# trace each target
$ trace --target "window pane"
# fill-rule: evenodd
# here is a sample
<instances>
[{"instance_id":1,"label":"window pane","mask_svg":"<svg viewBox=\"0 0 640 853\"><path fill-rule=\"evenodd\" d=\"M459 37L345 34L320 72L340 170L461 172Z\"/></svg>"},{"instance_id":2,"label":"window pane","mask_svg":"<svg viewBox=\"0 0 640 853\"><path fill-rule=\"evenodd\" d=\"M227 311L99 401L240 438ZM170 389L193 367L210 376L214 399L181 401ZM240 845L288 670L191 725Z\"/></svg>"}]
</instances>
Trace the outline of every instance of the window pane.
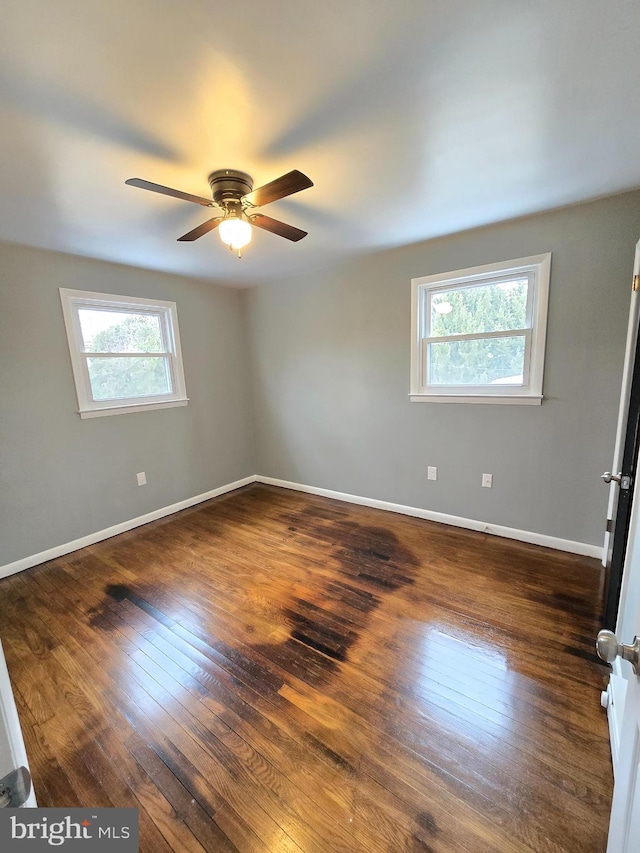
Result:
<instances>
[{"instance_id":1,"label":"window pane","mask_svg":"<svg viewBox=\"0 0 640 853\"><path fill-rule=\"evenodd\" d=\"M528 279L525 277L488 284L456 288L432 293L430 318L431 324L430 338L458 334L470 334L526 328L526 311Z\"/></svg>"},{"instance_id":2,"label":"window pane","mask_svg":"<svg viewBox=\"0 0 640 853\"><path fill-rule=\"evenodd\" d=\"M106 357L96 358L88 357L87 362L93 398L97 401L168 394L172 392L169 367L167 357Z\"/></svg>"},{"instance_id":3,"label":"window pane","mask_svg":"<svg viewBox=\"0 0 640 853\"><path fill-rule=\"evenodd\" d=\"M433 385L523 385L525 337L519 336L434 343L428 345L427 361L428 365L428 384Z\"/></svg>"},{"instance_id":4,"label":"window pane","mask_svg":"<svg viewBox=\"0 0 640 853\"><path fill-rule=\"evenodd\" d=\"M78 312L85 352L164 352L160 317L156 314L134 313L109 310L96 310L80 308Z\"/></svg>"}]
</instances>

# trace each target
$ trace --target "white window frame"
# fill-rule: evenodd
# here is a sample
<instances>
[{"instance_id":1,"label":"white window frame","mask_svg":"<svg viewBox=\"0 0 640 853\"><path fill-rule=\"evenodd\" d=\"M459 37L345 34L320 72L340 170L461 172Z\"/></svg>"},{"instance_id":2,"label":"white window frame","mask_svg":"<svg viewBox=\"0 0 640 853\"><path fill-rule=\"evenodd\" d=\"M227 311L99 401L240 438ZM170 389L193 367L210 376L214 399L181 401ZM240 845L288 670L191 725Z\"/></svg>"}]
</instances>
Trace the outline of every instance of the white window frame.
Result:
<instances>
[{"instance_id":1,"label":"white window frame","mask_svg":"<svg viewBox=\"0 0 640 853\"><path fill-rule=\"evenodd\" d=\"M70 354L80 417L87 418L143 411L188 405L182 360L176 303L150 299L60 288L60 295ZM172 389L171 393L151 396L119 398L107 400L94 400L89 375L87 361L88 357L110 357L102 353L85 352L78 311L83 308L92 310L125 311L148 314L160 319L166 351L158 353L130 353L116 354L121 357L165 357L168 362Z\"/></svg>"},{"instance_id":2,"label":"white window frame","mask_svg":"<svg viewBox=\"0 0 640 853\"><path fill-rule=\"evenodd\" d=\"M410 401L415 402L451 402L539 405L543 398L543 379L551 258L551 252L540 255L412 279L411 370ZM429 335L431 296L439 291L495 283L516 276L525 277L529 280L525 329L437 337ZM511 337L515 334L525 338L525 351L523 383L516 385L428 385L427 344L446 341L473 340L504 336Z\"/></svg>"}]
</instances>

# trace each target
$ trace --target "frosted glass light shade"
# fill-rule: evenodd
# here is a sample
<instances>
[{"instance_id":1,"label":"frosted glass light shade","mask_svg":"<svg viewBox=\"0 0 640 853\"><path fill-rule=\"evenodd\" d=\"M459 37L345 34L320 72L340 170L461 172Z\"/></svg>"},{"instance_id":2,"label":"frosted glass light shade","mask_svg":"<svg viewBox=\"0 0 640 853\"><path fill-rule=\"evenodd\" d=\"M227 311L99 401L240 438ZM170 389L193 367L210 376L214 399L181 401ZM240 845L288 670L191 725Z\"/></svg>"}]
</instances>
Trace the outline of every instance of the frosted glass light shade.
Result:
<instances>
[{"instance_id":1,"label":"frosted glass light shade","mask_svg":"<svg viewBox=\"0 0 640 853\"><path fill-rule=\"evenodd\" d=\"M247 221L237 218L230 218L222 221L218 228L221 240L228 245L234 250L238 250L244 247L251 241L252 233L251 225Z\"/></svg>"}]
</instances>

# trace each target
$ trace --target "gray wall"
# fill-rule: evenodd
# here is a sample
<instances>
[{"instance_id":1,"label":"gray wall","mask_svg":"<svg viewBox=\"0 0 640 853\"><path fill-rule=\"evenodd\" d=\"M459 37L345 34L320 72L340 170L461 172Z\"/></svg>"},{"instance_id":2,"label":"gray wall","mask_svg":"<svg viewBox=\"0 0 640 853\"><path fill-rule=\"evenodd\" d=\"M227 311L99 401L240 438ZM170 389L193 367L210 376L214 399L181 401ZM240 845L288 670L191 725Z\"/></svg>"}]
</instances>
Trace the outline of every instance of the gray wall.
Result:
<instances>
[{"instance_id":1,"label":"gray wall","mask_svg":"<svg viewBox=\"0 0 640 853\"><path fill-rule=\"evenodd\" d=\"M260 474L597 545L602 542L608 493L598 476L611 466L635 245L640 235L640 193L632 193L369 256L298 278L264 285L245 293L253 352L257 469ZM552 251L553 252L544 390L546 399L540 407L409 403L410 309L410 278ZM481 472L494 473L493 490L481 489ZM426 465L438 465L438 482L427 481Z\"/></svg>"},{"instance_id":2,"label":"gray wall","mask_svg":"<svg viewBox=\"0 0 640 853\"><path fill-rule=\"evenodd\" d=\"M183 278L7 244L0 244L0 566L196 495L254 473L251 407L243 298L239 291ZM171 300L177 303L189 405L183 407L82 420L78 414L68 348L58 291L60 287ZM146 471L148 486L137 487L136 472Z\"/></svg>"},{"instance_id":3,"label":"gray wall","mask_svg":"<svg viewBox=\"0 0 640 853\"><path fill-rule=\"evenodd\" d=\"M611 462L623 353L634 245L640 234L640 193L634 193L353 260L331 269L245 291L44 251L0 243L0 566L256 473L598 545L602 540L607 491L598 478ZM545 252L553 252L544 401L542 407L408 403L410 278ZM58 290L63 287L173 300L178 306L189 403L187 407L83 420L79 419ZM479 486L482 471L494 473L494 489ZM426 465L438 465L439 481L427 481ZM138 488L134 474L145 470L149 484Z\"/></svg>"}]
</instances>

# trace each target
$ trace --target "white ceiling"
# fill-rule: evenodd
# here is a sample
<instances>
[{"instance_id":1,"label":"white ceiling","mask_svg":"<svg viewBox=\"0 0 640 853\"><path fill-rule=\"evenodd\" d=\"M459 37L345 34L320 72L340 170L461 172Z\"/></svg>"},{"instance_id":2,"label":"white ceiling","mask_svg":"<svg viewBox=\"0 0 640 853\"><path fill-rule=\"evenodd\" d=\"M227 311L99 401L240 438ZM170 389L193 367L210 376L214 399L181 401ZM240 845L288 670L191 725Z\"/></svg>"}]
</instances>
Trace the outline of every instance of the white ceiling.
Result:
<instances>
[{"instance_id":1,"label":"white ceiling","mask_svg":"<svg viewBox=\"0 0 640 853\"><path fill-rule=\"evenodd\" d=\"M640 64L637 60L640 8L638 0L239 0L54 0L4 0L0 36L0 239L240 285L318 267L347 254L400 245L640 186ZM206 208L125 186L124 180L135 176L207 197L209 172L223 167L249 171L257 187L294 168L309 174L316 186L263 210L311 233L295 244L254 228L254 239L240 261L223 246L214 231L194 243L177 243L175 239L210 216Z\"/></svg>"}]
</instances>

